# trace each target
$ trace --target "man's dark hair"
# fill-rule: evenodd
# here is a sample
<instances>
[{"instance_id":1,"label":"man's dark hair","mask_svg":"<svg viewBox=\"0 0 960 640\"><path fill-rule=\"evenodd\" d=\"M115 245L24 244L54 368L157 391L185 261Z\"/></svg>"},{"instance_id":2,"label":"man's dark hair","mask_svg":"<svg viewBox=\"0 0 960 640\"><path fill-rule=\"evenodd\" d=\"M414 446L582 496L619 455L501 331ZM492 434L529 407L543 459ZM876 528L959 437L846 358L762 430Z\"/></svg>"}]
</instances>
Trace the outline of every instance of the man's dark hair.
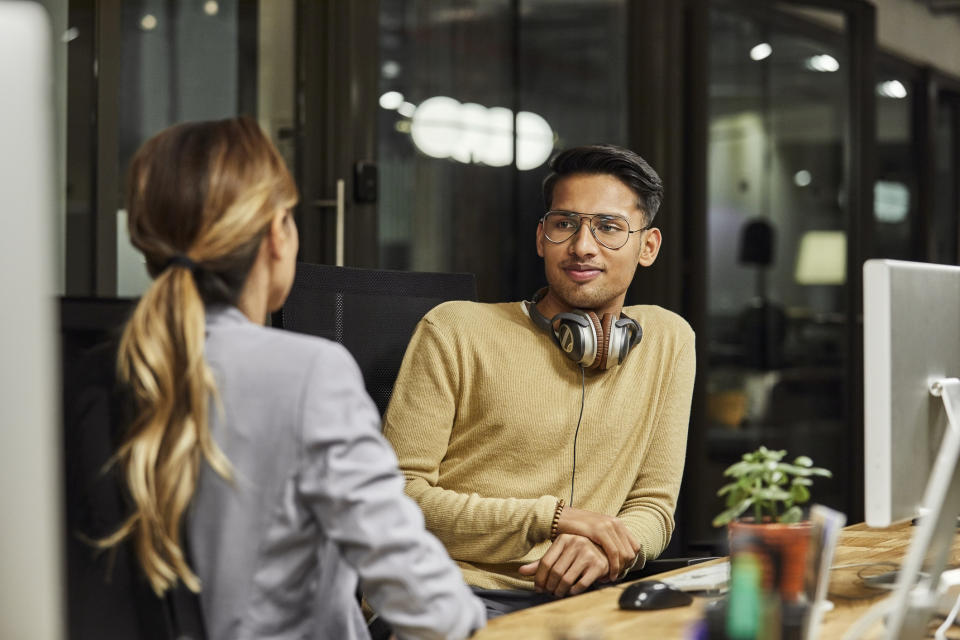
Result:
<instances>
[{"instance_id":1,"label":"man's dark hair","mask_svg":"<svg viewBox=\"0 0 960 640\"><path fill-rule=\"evenodd\" d=\"M544 200L547 211L552 207L553 192L557 182L564 177L576 174L600 174L614 176L637 195L639 208L644 212L646 226L651 225L663 199L663 186L659 175L642 157L630 150L609 144L599 144L572 148L561 152L552 158L549 164L550 172L544 180L542 187Z\"/></svg>"}]
</instances>

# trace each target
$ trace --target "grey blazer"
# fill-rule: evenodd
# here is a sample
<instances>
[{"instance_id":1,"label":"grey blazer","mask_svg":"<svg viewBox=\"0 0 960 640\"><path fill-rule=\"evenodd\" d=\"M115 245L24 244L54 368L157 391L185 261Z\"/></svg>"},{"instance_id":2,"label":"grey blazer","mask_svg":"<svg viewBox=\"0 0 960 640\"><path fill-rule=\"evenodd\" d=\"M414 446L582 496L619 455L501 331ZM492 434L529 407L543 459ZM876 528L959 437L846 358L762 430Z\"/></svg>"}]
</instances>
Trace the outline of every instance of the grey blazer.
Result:
<instances>
[{"instance_id":1,"label":"grey blazer","mask_svg":"<svg viewBox=\"0 0 960 640\"><path fill-rule=\"evenodd\" d=\"M326 340L254 325L235 307L208 308L205 356L215 375L220 402L212 401L210 412L213 436L233 466L233 483L225 481L204 464L188 518L188 535L193 564L202 582L201 602L211 640L320 638L341 639L369 637L354 593L359 583L370 606L387 620L401 638L463 638L485 623L484 607L471 593L441 544L426 531L419 508L403 494L404 483L393 451L380 434L378 412L366 393L358 367L344 348Z\"/></svg>"}]
</instances>

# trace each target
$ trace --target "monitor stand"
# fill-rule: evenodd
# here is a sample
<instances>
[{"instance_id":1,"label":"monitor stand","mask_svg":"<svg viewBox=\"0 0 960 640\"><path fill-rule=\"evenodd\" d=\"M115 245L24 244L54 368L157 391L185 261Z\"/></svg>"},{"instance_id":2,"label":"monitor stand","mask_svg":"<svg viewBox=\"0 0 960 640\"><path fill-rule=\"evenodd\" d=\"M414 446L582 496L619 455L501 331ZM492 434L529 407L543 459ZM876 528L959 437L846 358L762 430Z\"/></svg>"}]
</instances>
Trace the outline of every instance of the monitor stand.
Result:
<instances>
[{"instance_id":1,"label":"monitor stand","mask_svg":"<svg viewBox=\"0 0 960 640\"><path fill-rule=\"evenodd\" d=\"M956 377L934 381L930 386L930 393L943 401L948 421L934 465L929 477L923 499L923 506L927 511L915 530L893 594L890 598L885 636L889 640L927 638L930 619L935 609L942 589L941 576L948 563L957 526L957 517L960 512L960 408L960 381ZM919 579L922 571L926 576Z\"/></svg>"}]
</instances>

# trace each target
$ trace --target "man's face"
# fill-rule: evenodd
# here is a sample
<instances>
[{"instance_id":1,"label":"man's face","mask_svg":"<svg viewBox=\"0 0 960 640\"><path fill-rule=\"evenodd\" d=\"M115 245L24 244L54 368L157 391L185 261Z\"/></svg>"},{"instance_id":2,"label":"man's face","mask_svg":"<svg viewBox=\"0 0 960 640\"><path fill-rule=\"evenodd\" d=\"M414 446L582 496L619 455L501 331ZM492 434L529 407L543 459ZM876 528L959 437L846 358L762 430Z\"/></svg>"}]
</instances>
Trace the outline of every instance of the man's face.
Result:
<instances>
[{"instance_id":1,"label":"man's face","mask_svg":"<svg viewBox=\"0 0 960 640\"><path fill-rule=\"evenodd\" d=\"M537 252L544 260L549 292L539 306L546 317L574 308L595 310L598 314L619 313L638 264L648 267L655 260L660 244L660 231L655 229L632 233L625 245L615 251L598 243L590 231L588 219L583 217L580 230L565 242L553 243L545 237L542 223L537 228ZM574 174L560 179L555 185L551 209L586 214L616 214L628 219L632 231L645 227L645 218L637 203L637 195L617 178L602 174Z\"/></svg>"}]
</instances>

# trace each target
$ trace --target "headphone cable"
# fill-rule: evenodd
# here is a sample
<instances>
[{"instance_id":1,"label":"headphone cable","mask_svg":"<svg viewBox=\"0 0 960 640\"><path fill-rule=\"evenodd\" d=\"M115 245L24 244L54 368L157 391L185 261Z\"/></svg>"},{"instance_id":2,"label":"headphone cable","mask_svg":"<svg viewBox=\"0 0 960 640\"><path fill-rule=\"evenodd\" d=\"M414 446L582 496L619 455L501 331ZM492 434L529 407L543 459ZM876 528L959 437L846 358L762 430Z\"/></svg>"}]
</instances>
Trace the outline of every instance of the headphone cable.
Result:
<instances>
[{"instance_id":1,"label":"headphone cable","mask_svg":"<svg viewBox=\"0 0 960 640\"><path fill-rule=\"evenodd\" d=\"M571 485L569 506L573 508L574 500L574 485L576 465L577 440L584 410L585 400L585 374L583 364L579 366L581 373L581 406L573 442L573 466L571 476Z\"/></svg>"}]
</instances>

